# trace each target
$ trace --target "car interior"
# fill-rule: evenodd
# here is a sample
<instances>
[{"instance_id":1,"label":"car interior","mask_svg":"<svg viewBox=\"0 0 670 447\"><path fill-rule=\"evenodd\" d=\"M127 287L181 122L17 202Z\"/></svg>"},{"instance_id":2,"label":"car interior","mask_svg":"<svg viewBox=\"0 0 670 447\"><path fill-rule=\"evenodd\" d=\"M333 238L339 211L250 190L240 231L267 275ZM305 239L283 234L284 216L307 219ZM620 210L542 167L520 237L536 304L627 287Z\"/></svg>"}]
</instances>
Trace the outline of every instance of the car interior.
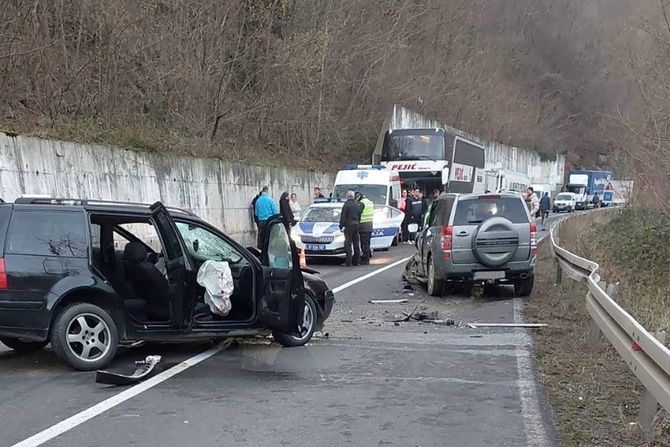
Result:
<instances>
[{"instance_id":1,"label":"car interior","mask_svg":"<svg viewBox=\"0 0 670 447\"><path fill-rule=\"evenodd\" d=\"M161 323L171 321L171 303L163 247L153 222L147 218L92 214L91 219L92 258L94 265L121 296L126 309L133 319L140 323L154 322ZM248 321L253 317L255 308L253 289L254 285L254 272L248 260L234 247L218 235L205 228L188 223L177 223L177 227L185 241L189 258L196 273L202 264L208 260L229 262L235 289L230 299L233 307L226 317L213 313L204 301L205 288L196 283L196 303L193 310L193 319L202 324L230 321Z\"/></svg>"}]
</instances>

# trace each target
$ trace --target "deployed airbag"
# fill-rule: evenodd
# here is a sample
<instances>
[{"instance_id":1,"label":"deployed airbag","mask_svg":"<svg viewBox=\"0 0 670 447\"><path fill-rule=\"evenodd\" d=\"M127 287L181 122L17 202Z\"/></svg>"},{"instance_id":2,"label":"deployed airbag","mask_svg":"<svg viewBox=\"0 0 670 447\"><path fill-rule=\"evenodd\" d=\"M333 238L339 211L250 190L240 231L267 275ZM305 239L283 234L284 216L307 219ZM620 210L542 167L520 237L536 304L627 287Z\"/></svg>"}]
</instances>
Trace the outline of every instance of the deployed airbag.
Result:
<instances>
[{"instance_id":1,"label":"deployed airbag","mask_svg":"<svg viewBox=\"0 0 670 447\"><path fill-rule=\"evenodd\" d=\"M197 283L205 288L204 302L210 307L211 313L222 316L227 316L231 309L231 303L230 298L234 290L234 284L232 274L228 262L207 260L203 263L197 273Z\"/></svg>"}]
</instances>

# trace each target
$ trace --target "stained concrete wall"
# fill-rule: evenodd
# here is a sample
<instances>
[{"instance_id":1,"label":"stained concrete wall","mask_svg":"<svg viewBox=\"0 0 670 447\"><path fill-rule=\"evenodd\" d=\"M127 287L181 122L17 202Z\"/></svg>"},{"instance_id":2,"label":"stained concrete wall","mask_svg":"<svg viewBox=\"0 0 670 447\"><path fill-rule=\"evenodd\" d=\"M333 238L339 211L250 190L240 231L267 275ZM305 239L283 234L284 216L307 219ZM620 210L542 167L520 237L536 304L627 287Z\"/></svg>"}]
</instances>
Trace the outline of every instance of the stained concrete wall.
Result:
<instances>
[{"instance_id":1,"label":"stained concrete wall","mask_svg":"<svg viewBox=\"0 0 670 447\"><path fill-rule=\"evenodd\" d=\"M277 201L283 191L295 192L304 210L308 206L314 186L320 186L329 193L335 177L328 173L271 167L212 159L176 156L163 154L131 151L117 148L19 136L10 136L0 132L0 197L6 201L11 201L23 194L43 194L51 196L150 203L159 200L166 204L191 210L244 244L252 243L254 239L250 202L264 184L269 186L271 196Z\"/></svg>"},{"instance_id":2,"label":"stained concrete wall","mask_svg":"<svg viewBox=\"0 0 670 447\"><path fill-rule=\"evenodd\" d=\"M532 183L538 183L556 185L562 184L564 180L565 159L564 155L557 155L555 161L543 161L540 156L535 150L516 147L489 140L446 125L399 105L394 105L392 112L387 117L384 123L375 148L375 154L381 155L384 134L388 129L413 128L442 128L457 135L479 143L485 147L486 169L504 169L528 175Z\"/></svg>"}]
</instances>

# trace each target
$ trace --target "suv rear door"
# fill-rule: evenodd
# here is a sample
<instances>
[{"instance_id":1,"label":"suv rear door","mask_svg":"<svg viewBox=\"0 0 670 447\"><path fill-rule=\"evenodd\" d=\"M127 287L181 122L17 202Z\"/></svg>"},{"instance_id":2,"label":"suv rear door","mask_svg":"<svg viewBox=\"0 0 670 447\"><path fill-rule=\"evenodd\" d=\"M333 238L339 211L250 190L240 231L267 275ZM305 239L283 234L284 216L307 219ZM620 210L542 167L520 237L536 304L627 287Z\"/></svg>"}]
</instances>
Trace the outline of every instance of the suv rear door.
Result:
<instances>
[{"instance_id":1,"label":"suv rear door","mask_svg":"<svg viewBox=\"0 0 670 447\"><path fill-rule=\"evenodd\" d=\"M302 273L299 264L299 256L295 245L289 236L289 232L283 220L279 215L267 222L261 256L263 268L263 283L258 298L259 319L265 327L289 334L299 335L303 317L305 302L305 293Z\"/></svg>"},{"instance_id":2,"label":"suv rear door","mask_svg":"<svg viewBox=\"0 0 670 447\"><path fill-rule=\"evenodd\" d=\"M170 304L171 322L175 327L186 328L190 323L191 311L194 305L195 293L195 279L192 266L187 256L184 243L174 221L162 203L156 202L150 207L158 231L163 242L167 279L170 292Z\"/></svg>"},{"instance_id":3,"label":"suv rear door","mask_svg":"<svg viewBox=\"0 0 670 447\"><path fill-rule=\"evenodd\" d=\"M474 250L474 240L481 224L486 220L493 217L501 217L509 220L518 236L518 247L510 261L518 261L527 260L530 255L530 230L528 213L521 197L516 197L492 194L469 198L461 198L457 203L453 221L453 239L452 260L455 264L478 263ZM500 232L491 231L487 240L494 251L496 244L505 245L509 232L501 230Z\"/></svg>"}]
</instances>

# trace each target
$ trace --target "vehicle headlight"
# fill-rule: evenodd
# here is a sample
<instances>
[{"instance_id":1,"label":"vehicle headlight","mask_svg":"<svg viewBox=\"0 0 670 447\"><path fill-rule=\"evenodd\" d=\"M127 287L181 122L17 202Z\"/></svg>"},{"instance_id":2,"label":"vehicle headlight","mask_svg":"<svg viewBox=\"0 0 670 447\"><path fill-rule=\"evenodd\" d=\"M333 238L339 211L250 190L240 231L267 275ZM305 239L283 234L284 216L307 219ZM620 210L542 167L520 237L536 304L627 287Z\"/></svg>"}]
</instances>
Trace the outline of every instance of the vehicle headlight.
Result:
<instances>
[{"instance_id":1,"label":"vehicle headlight","mask_svg":"<svg viewBox=\"0 0 670 447\"><path fill-rule=\"evenodd\" d=\"M342 244L345 240L345 237L343 233L339 232L339 233L335 235L334 240L334 242L342 242Z\"/></svg>"}]
</instances>

